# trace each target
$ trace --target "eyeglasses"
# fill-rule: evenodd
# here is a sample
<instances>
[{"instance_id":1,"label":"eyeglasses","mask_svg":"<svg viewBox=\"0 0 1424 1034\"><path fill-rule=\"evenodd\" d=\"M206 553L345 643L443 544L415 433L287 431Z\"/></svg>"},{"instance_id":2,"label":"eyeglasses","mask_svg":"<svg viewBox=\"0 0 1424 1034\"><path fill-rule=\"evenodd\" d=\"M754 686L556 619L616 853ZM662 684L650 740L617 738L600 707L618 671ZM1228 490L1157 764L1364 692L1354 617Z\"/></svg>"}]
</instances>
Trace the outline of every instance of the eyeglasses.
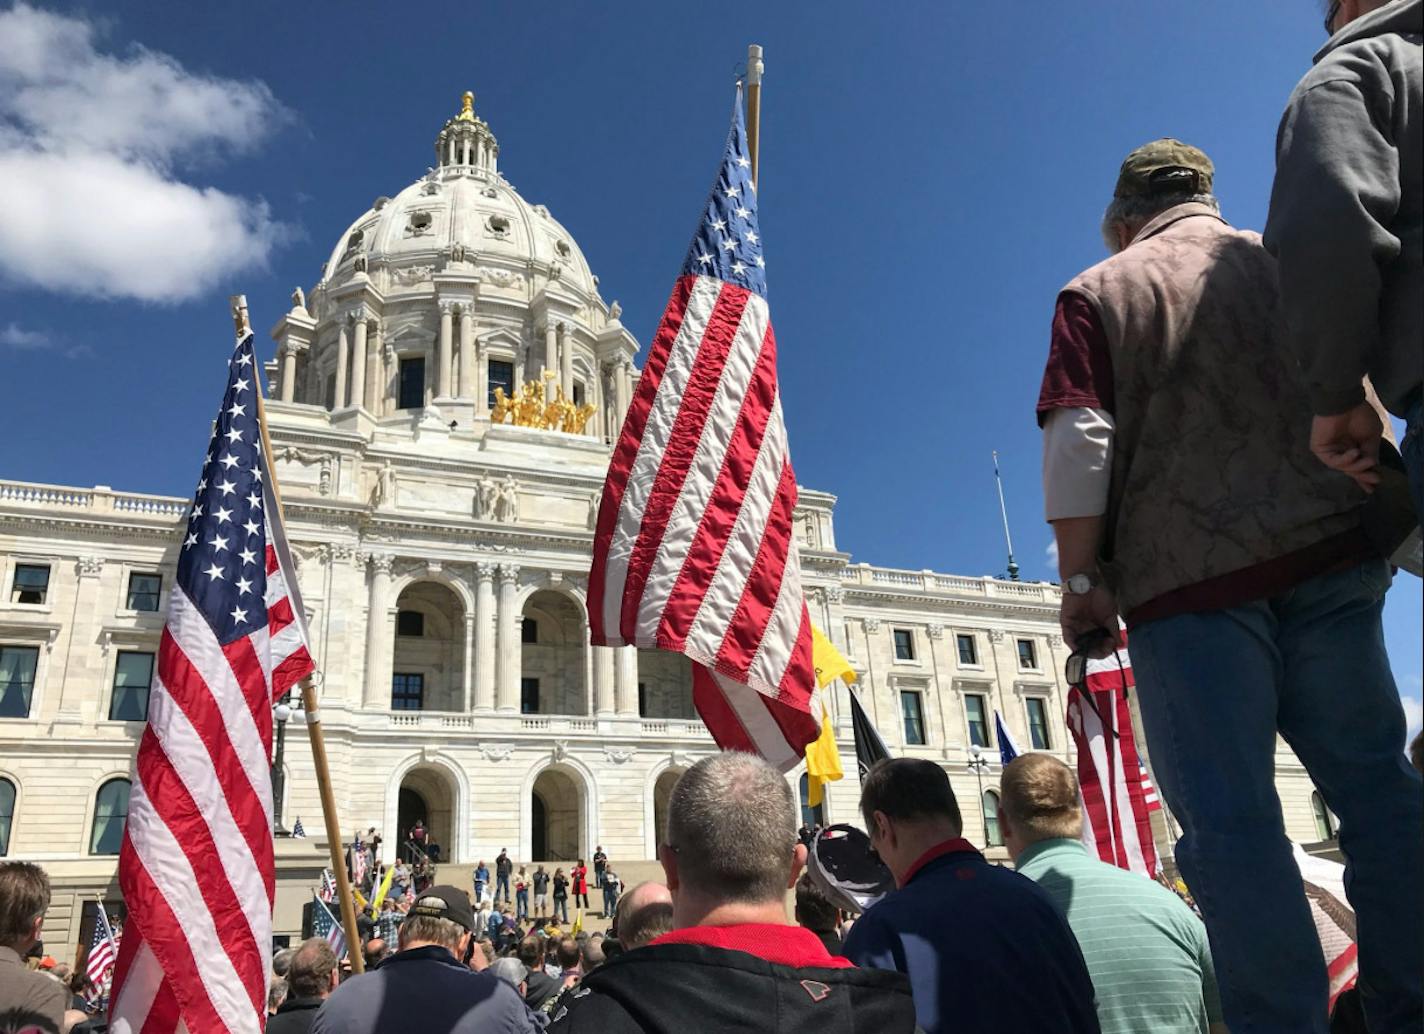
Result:
<instances>
[{"instance_id":1,"label":"eyeglasses","mask_svg":"<svg viewBox=\"0 0 1424 1034\"><path fill-rule=\"evenodd\" d=\"M1339 13L1342 5L1341 0L1334 0L1328 9L1324 23L1324 28L1327 36L1333 36L1335 31L1334 26L1334 22Z\"/></svg>"}]
</instances>

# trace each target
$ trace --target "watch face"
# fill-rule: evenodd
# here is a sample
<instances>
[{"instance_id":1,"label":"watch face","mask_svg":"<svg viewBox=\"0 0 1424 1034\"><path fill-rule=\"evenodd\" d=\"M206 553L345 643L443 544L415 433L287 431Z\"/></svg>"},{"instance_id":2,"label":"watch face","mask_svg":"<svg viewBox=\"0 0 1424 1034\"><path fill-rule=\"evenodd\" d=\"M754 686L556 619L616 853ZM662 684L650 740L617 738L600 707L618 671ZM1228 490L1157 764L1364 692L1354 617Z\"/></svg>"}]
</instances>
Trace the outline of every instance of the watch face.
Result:
<instances>
[{"instance_id":1,"label":"watch face","mask_svg":"<svg viewBox=\"0 0 1424 1034\"><path fill-rule=\"evenodd\" d=\"M1067 580L1066 585L1069 591L1073 594L1081 595L1089 592L1092 587L1092 580L1085 574L1075 574Z\"/></svg>"}]
</instances>

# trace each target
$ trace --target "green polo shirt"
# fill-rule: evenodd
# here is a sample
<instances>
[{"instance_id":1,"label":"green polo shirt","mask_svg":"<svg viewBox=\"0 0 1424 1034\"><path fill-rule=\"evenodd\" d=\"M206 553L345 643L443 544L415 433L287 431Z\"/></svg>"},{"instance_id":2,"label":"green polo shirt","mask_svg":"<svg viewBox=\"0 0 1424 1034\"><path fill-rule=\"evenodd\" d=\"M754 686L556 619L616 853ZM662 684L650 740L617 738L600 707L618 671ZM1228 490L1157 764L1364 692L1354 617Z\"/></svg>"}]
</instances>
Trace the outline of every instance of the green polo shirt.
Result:
<instances>
[{"instance_id":1,"label":"green polo shirt","mask_svg":"<svg viewBox=\"0 0 1424 1034\"><path fill-rule=\"evenodd\" d=\"M1203 924L1175 894L1148 878L1105 863L1090 855L1079 840L1051 839L1032 844L1017 860L1016 871L1038 883L1063 911L1079 943L1096 991L1097 1009L1103 1034L1206 1034L1209 1022L1221 1022L1221 1007L1206 933Z\"/></svg>"}]
</instances>

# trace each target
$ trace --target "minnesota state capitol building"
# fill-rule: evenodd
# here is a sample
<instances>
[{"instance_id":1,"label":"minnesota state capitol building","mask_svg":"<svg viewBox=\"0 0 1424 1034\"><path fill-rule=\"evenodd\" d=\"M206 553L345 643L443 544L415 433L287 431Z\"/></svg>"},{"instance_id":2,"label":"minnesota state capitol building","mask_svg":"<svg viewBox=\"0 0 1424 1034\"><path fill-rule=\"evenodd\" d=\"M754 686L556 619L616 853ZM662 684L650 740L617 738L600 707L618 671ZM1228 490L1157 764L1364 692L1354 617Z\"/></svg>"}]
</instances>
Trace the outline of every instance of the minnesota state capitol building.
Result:
<instances>
[{"instance_id":1,"label":"minnesota state capitol building","mask_svg":"<svg viewBox=\"0 0 1424 1034\"><path fill-rule=\"evenodd\" d=\"M393 859L397 833L423 817L450 861L462 868L507 848L520 861L587 858L600 843L616 863L653 859L670 790L682 769L716 748L692 707L689 663L677 654L589 646L585 591L595 513L611 448L636 383L638 347L570 234L543 205L524 200L498 170L499 146L467 95L463 109L438 131L435 168L393 196L380 196L337 239L318 283L274 325L268 413L279 481L320 677L322 712L344 838L374 825ZM119 911L116 870L129 786L188 501L117 490L0 481L0 854L42 862L56 884L45 944L56 956L87 940L96 899ZM811 615L855 665L866 706L893 751L935 759L948 770L964 808L967 836L994 846L997 836L996 709L1020 744L1070 757L1055 585L871 566L838 546L832 494L802 488L795 522ZM301 712L284 725L279 822L321 833L320 807ZM316 839L279 841L278 933L293 934L327 854ZM1330 820L1299 764L1282 745L1278 766L1288 834L1302 842L1328 838ZM830 700L848 778L829 787L822 820L855 822L858 791L845 689ZM976 744L990 763L971 767ZM451 883L469 875L446 866Z\"/></svg>"}]
</instances>

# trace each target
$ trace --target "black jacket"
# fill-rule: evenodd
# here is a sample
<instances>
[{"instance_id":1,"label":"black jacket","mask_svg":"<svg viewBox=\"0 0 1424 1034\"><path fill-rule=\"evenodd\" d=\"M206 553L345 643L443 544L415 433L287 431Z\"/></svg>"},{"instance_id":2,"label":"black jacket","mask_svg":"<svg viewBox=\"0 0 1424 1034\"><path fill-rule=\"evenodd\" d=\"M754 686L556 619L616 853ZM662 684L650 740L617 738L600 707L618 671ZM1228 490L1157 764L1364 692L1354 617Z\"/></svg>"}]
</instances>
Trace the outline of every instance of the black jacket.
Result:
<instances>
[{"instance_id":1,"label":"black jacket","mask_svg":"<svg viewBox=\"0 0 1424 1034\"><path fill-rule=\"evenodd\" d=\"M549 1034L716 1034L911 1034L915 1029L915 1013L908 980L899 973L855 968L798 968L773 963L740 951L695 944L660 944L640 948L605 963L586 977L552 1021Z\"/></svg>"},{"instance_id":2,"label":"black jacket","mask_svg":"<svg viewBox=\"0 0 1424 1034\"><path fill-rule=\"evenodd\" d=\"M308 1034L311 1028L317 1012L325 999L317 997L289 999L282 1004L275 1015L269 1019L266 1029L267 1034Z\"/></svg>"}]
</instances>

